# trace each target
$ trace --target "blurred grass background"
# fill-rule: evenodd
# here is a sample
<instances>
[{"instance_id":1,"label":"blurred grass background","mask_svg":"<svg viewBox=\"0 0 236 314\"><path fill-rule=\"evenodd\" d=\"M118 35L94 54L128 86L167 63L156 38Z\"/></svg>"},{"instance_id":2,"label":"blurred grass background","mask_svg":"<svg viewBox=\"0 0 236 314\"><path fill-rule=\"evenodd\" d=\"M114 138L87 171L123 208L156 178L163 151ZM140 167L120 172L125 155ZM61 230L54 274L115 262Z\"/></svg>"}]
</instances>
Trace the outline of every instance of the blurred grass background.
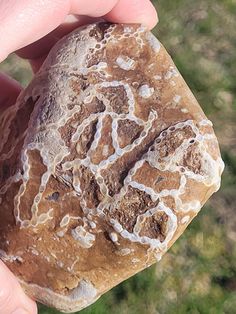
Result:
<instances>
[{"instance_id":1,"label":"blurred grass background","mask_svg":"<svg viewBox=\"0 0 236 314\"><path fill-rule=\"evenodd\" d=\"M222 153L226 166L222 182L222 188L207 204L195 220L183 235L160 262L116 287L98 300L95 304L80 312L80 314L147 314L231 314L236 313L236 97L236 0L158 0L153 2L158 8L160 21L154 32L166 47L172 56L177 66L196 96L208 116L214 123L216 133L220 141ZM10 74L26 86L32 76L30 69L26 62L12 55L5 62L0 65L0 69ZM60 312L39 305L39 314L55 314Z\"/></svg>"}]
</instances>

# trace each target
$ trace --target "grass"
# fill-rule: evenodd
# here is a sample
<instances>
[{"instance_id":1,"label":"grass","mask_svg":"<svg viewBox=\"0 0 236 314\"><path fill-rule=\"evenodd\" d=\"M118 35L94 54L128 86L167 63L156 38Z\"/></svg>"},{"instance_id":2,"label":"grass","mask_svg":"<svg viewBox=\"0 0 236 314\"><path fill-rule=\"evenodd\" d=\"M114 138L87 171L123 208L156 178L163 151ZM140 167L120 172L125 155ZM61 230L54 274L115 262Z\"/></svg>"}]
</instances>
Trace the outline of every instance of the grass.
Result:
<instances>
[{"instance_id":1,"label":"grass","mask_svg":"<svg viewBox=\"0 0 236 314\"><path fill-rule=\"evenodd\" d=\"M220 141L223 156L226 166L222 182L222 188L208 203L184 234L165 256L161 262L140 273L121 284L100 298L95 304L80 312L80 314L144 314L231 314L236 313L236 195L236 72L236 0L160 0L154 2L158 7L160 22L154 32L166 47L172 56L176 64L209 117L214 122L215 130ZM26 63L11 56L0 68L9 73L26 85L31 75ZM59 312L44 306L39 306L39 314L55 314Z\"/></svg>"}]
</instances>

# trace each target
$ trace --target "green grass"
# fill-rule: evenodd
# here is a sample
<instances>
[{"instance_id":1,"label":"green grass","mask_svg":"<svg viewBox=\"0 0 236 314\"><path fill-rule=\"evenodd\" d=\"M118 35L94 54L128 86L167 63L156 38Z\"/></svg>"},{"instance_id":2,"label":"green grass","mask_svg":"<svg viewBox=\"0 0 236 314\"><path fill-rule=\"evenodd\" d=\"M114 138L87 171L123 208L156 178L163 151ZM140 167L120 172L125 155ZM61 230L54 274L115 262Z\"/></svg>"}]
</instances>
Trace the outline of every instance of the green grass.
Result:
<instances>
[{"instance_id":1,"label":"green grass","mask_svg":"<svg viewBox=\"0 0 236 314\"><path fill-rule=\"evenodd\" d=\"M184 234L165 256L161 262L131 278L110 291L88 308L80 312L80 314L167 314L231 314L236 313L236 185L236 21L236 0L160 0L153 1L158 8L160 21L154 32L166 47L172 56L176 64L209 117L214 123L216 132L220 141L223 156L226 166L222 182L222 188L208 203ZM22 62L16 67L16 58L12 55L0 68L11 74L26 85L31 75L26 63ZM39 314L55 314L59 312L40 305Z\"/></svg>"}]
</instances>

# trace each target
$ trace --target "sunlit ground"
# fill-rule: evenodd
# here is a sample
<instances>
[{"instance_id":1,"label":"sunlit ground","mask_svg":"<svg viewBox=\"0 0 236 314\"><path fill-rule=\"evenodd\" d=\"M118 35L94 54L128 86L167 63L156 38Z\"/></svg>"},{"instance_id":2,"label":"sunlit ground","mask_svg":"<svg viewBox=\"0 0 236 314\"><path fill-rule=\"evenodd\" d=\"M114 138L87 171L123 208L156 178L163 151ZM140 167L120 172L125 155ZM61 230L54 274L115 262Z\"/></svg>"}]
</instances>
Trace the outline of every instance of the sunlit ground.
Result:
<instances>
[{"instance_id":1,"label":"sunlit ground","mask_svg":"<svg viewBox=\"0 0 236 314\"><path fill-rule=\"evenodd\" d=\"M231 314L236 313L236 97L236 0L160 0L155 2L158 6L160 22L154 32L166 47L172 56L178 67L208 116L214 123L216 132L220 141L223 157L226 164L221 190L212 198L184 234L164 257L162 261L116 287L98 300L95 304L79 313L84 314L104 314L108 313L117 314L198 314ZM0 69L10 73L25 85L31 77L31 73L25 62L19 60L12 55L5 63L1 65ZM59 313L56 311L40 306L40 314Z\"/></svg>"}]
</instances>

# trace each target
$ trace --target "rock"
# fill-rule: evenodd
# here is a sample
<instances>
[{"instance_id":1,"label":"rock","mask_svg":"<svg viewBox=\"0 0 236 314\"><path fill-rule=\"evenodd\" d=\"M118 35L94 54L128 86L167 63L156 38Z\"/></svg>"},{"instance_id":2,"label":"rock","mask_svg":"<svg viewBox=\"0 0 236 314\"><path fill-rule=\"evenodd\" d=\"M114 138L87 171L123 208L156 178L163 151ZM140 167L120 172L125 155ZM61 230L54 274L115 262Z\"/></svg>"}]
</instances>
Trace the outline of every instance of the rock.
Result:
<instances>
[{"instance_id":1,"label":"rock","mask_svg":"<svg viewBox=\"0 0 236 314\"><path fill-rule=\"evenodd\" d=\"M28 294L37 300L65 312L80 310L94 302L104 293L122 281L158 261L182 233L212 193L219 189L223 163L221 159L217 140L212 129L212 124L206 117L164 48L154 36L141 25L114 25L106 23L99 23L79 28L59 41L52 50L36 77L19 97L15 106L0 109L0 256L17 277Z\"/></svg>"}]
</instances>

